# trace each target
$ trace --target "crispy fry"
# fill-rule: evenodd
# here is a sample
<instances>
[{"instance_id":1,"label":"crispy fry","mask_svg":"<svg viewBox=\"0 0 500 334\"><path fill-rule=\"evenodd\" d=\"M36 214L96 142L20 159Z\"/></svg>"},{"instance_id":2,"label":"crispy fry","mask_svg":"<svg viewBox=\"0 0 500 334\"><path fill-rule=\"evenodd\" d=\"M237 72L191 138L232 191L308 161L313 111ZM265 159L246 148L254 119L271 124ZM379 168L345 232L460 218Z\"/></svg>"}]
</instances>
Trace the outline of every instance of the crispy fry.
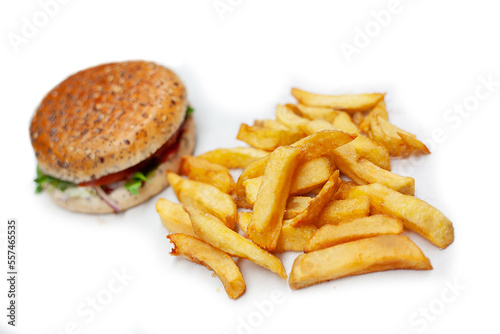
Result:
<instances>
[{"instance_id":1,"label":"crispy fry","mask_svg":"<svg viewBox=\"0 0 500 334\"><path fill-rule=\"evenodd\" d=\"M238 134L237 139L241 140L256 148L268 151L272 151L278 147L285 145L289 145L304 137L305 135L302 131L298 131L289 129L286 130L272 129L259 126L249 126L243 123L242 123Z\"/></svg>"},{"instance_id":2,"label":"crispy fry","mask_svg":"<svg viewBox=\"0 0 500 334\"><path fill-rule=\"evenodd\" d=\"M283 124L275 120L269 119L266 119L262 120L256 120L254 123L255 126L265 127L266 128L278 130L289 130L290 128Z\"/></svg>"},{"instance_id":3,"label":"crispy fry","mask_svg":"<svg viewBox=\"0 0 500 334\"><path fill-rule=\"evenodd\" d=\"M169 172L168 175L168 179L177 197L181 203L191 205L198 209L212 214L221 220L231 229L235 227L237 216L237 208L231 196L208 184L196 181L185 179L175 173Z\"/></svg>"},{"instance_id":4,"label":"crispy fry","mask_svg":"<svg viewBox=\"0 0 500 334\"><path fill-rule=\"evenodd\" d=\"M210 162L219 164L224 166L229 169L241 168L245 168L253 162L264 157L270 153L268 152L250 147L238 147L236 148L224 148L212 150L198 156L199 158L204 159Z\"/></svg>"},{"instance_id":5,"label":"crispy fry","mask_svg":"<svg viewBox=\"0 0 500 334\"><path fill-rule=\"evenodd\" d=\"M354 148L349 145L345 145L334 151L335 161L336 166L346 175L359 184L381 183L404 194L413 195L415 190L415 180L410 177L406 177L398 175L377 166L369 161L364 159L360 159Z\"/></svg>"},{"instance_id":6,"label":"crispy fry","mask_svg":"<svg viewBox=\"0 0 500 334\"><path fill-rule=\"evenodd\" d=\"M338 224L342 222L364 217L368 216L370 212L370 199L366 196L358 196L360 197L343 200L334 200L329 203L314 223L318 227L328 224Z\"/></svg>"},{"instance_id":7,"label":"crispy fry","mask_svg":"<svg viewBox=\"0 0 500 334\"><path fill-rule=\"evenodd\" d=\"M179 233L167 235L167 238L175 245L170 254L176 256L181 256L195 263L203 265L214 272L223 284L227 294L231 299L236 299L244 293L246 288L244 280L239 269L230 256L226 253L202 241L195 237L184 234Z\"/></svg>"},{"instance_id":8,"label":"crispy fry","mask_svg":"<svg viewBox=\"0 0 500 334\"><path fill-rule=\"evenodd\" d=\"M322 188L320 192L308 205L304 210L295 217L289 221L289 225L294 227L306 225L310 224L319 216L334 194L338 190L339 184L339 172L337 169Z\"/></svg>"},{"instance_id":9,"label":"crispy fry","mask_svg":"<svg viewBox=\"0 0 500 334\"><path fill-rule=\"evenodd\" d=\"M276 149L269 156L260 188L253 209L254 214L252 220L248 227L247 232L249 238L261 247L271 251L275 249L281 229L282 221L293 175L298 164L302 150L292 147L283 146Z\"/></svg>"},{"instance_id":10,"label":"crispy fry","mask_svg":"<svg viewBox=\"0 0 500 334\"><path fill-rule=\"evenodd\" d=\"M454 241L454 229L452 223L444 214L434 207L424 201L413 196L405 195L398 192L381 184L375 183L373 184L355 187L349 191L348 197L354 196L365 195L369 197L371 204L377 211L394 216L403 220L404 226L420 234L437 246L443 249L449 246Z\"/></svg>"},{"instance_id":11,"label":"crispy fry","mask_svg":"<svg viewBox=\"0 0 500 334\"><path fill-rule=\"evenodd\" d=\"M333 120L332 124L334 128L339 130L351 133L359 134L360 132L358 128L352 120L349 114L345 112L339 112L338 116Z\"/></svg>"},{"instance_id":12,"label":"crispy fry","mask_svg":"<svg viewBox=\"0 0 500 334\"><path fill-rule=\"evenodd\" d=\"M330 177L334 168L331 163L330 160L325 157L320 157L306 162L298 166L295 172L290 188L290 194L294 195L305 194L318 187L323 185ZM248 179L243 182L244 193L246 197L246 201L251 205L255 203L259 189L262 183L263 176L259 176L254 178Z\"/></svg>"},{"instance_id":13,"label":"crispy fry","mask_svg":"<svg viewBox=\"0 0 500 334\"><path fill-rule=\"evenodd\" d=\"M345 200L348 193L349 190L358 185L353 181L343 181L342 183L341 181L339 188L333 197L336 200Z\"/></svg>"},{"instance_id":14,"label":"crispy fry","mask_svg":"<svg viewBox=\"0 0 500 334\"><path fill-rule=\"evenodd\" d=\"M164 198L160 198L156 203L156 209L161 219L162 223L167 229L171 233L181 233L190 235L195 236L189 216L183 209L181 204L174 203Z\"/></svg>"},{"instance_id":15,"label":"crispy fry","mask_svg":"<svg viewBox=\"0 0 500 334\"><path fill-rule=\"evenodd\" d=\"M386 234L398 234L403 232L403 225L401 220L388 215L380 214L356 219L336 225L328 224L321 227L308 241L304 249L305 252L309 252L333 246L342 243L369 237Z\"/></svg>"},{"instance_id":16,"label":"crispy fry","mask_svg":"<svg viewBox=\"0 0 500 334\"><path fill-rule=\"evenodd\" d=\"M378 102L384 98L384 94L377 93L367 94L330 95L315 94L298 89L292 88L291 93L298 101L301 104L318 107L329 107L342 110L349 112L362 111L367 111L374 107Z\"/></svg>"},{"instance_id":17,"label":"crispy fry","mask_svg":"<svg viewBox=\"0 0 500 334\"><path fill-rule=\"evenodd\" d=\"M235 183L228 169L221 165L213 163L203 159L190 156L183 156L181 164L180 173L188 177L189 179L210 184L214 186L225 193L231 193L234 188Z\"/></svg>"},{"instance_id":18,"label":"crispy fry","mask_svg":"<svg viewBox=\"0 0 500 334\"><path fill-rule=\"evenodd\" d=\"M405 236L399 235L382 235L374 237L362 239L341 244L324 249L300 255L295 260L290 274L289 285L293 290L302 288L326 281L343 277L396 269L430 270L432 267L429 260L415 244Z\"/></svg>"},{"instance_id":19,"label":"crispy fry","mask_svg":"<svg viewBox=\"0 0 500 334\"><path fill-rule=\"evenodd\" d=\"M287 201L284 217L285 220L291 219L298 215L301 212L306 209L309 204L313 199L313 198L305 196L290 196Z\"/></svg>"},{"instance_id":20,"label":"crispy fry","mask_svg":"<svg viewBox=\"0 0 500 334\"><path fill-rule=\"evenodd\" d=\"M417 153L430 154L430 152L426 146L415 137L417 136L405 131L390 123L382 117L379 116L371 119L370 126L368 133L370 138L387 148L391 156L398 156L405 157Z\"/></svg>"},{"instance_id":21,"label":"crispy fry","mask_svg":"<svg viewBox=\"0 0 500 334\"><path fill-rule=\"evenodd\" d=\"M292 104L287 104L286 106L299 116L307 118L311 120L325 120L331 123L338 115L342 111L331 108L319 107L314 107L301 104L294 105Z\"/></svg>"},{"instance_id":22,"label":"crispy fry","mask_svg":"<svg viewBox=\"0 0 500 334\"><path fill-rule=\"evenodd\" d=\"M362 135L358 135L355 139L346 145L352 145L360 157L368 160L380 167L387 170L391 170L390 161L390 156L387 148L377 143L369 138ZM322 130L338 130L355 134L359 134L359 130L351 120L349 115L344 112L340 112L338 117L335 119L333 124L330 123L324 120L316 120L310 121L301 126L301 128L305 133L309 135Z\"/></svg>"},{"instance_id":23,"label":"crispy fry","mask_svg":"<svg viewBox=\"0 0 500 334\"><path fill-rule=\"evenodd\" d=\"M301 131L301 127L309 123L309 120L299 116L292 111L291 109L286 106L282 105L278 105L276 108L276 118L278 122L288 127L288 128L295 129Z\"/></svg>"},{"instance_id":24,"label":"crispy fry","mask_svg":"<svg viewBox=\"0 0 500 334\"><path fill-rule=\"evenodd\" d=\"M387 120L388 120L388 115L387 111L385 107L385 101L381 100L373 109L369 111L367 115L362 119L358 127L363 133L367 133L369 132L370 124L372 119L375 119L380 116L381 117Z\"/></svg>"},{"instance_id":25,"label":"crispy fry","mask_svg":"<svg viewBox=\"0 0 500 334\"><path fill-rule=\"evenodd\" d=\"M281 253L287 251L303 251L304 247L306 243L313 234L317 231L317 227L313 225L306 225L302 226L294 227L290 225L289 220L284 220L282 226L279 238L275 249L272 253ZM240 212L239 214L238 223L241 229L246 233L246 229L252 218L253 213L249 212Z\"/></svg>"},{"instance_id":26,"label":"crispy fry","mask_svg":"<svg viewBox=\"0 0 500 334\"><path fill-rule=\"evenodd\" d=\"M284 279L287 277L286 272L280 260L273 255L262 249L251 241L225 226L219 219L212 215L203 212L185 204L184 208L189 215L191 219L194 231L199 238L217 248L231 255L247 259L276 273Z\"/></svg>"},{"instance_id":27,"label":"crispy fry","mask_svg":"<svg viewBox=\"0 0 500 334\"><path fill-rule=\"evenodd\" d=\"M297 141L290 146L298 148L304 151L302 157L302 161L312 160L319 157L326 156L331 156L333 150L352 141L357 135L334 130L328 131L320 131ZM236 184L235 191L236 195L240 198L245 198L245 190L243 185L243 181L263 175L265 167L267 163L268 156L267 156L253 162L244 169Z\"/></svg>"}]
</instances>

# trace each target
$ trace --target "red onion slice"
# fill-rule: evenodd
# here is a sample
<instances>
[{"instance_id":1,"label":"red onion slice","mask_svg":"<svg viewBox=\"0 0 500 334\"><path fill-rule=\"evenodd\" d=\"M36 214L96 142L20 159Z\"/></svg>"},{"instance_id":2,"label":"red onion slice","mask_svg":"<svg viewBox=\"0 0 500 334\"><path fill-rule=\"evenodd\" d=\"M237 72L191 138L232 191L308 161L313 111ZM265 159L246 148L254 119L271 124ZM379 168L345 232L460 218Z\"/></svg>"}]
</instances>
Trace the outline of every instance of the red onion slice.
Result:
<instances>
[{"instance_id":1,"label":"red onion slice","mask_svg":"<svg viewBox=\"0 0 500 334\"><path fill-rule=\"evenodd\" d=\"M115 213L116 213L120 212L120 208L118 204L113 201L105 192L101 187L102 186L95 186L97 187L93 187L99 197L108 205L112 208Z\"/></svg>"}]
</instances>

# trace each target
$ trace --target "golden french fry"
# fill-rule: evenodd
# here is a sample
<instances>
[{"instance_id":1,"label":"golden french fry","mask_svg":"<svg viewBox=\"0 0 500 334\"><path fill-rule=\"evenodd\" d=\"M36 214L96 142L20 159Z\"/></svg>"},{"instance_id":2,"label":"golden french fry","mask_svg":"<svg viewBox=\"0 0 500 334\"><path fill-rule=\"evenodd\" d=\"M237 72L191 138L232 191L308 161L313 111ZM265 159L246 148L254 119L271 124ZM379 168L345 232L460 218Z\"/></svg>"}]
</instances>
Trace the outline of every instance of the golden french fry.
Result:
<instances>
[{"instance_id":1,"label":"golden french fry","mask_svg":"<svg viewBox=\"0 0 500 334\"><path fill-rule=\"evenodd\" d=\"M252 220L247 229L247 236L258 245L263 248L271 251L275 249L281 229L283 217L289 192L291 181L303 150L288 146L282 146L270 153L261 184L253 209L254 214Z\"/></svg>"},{"instance_id":2,"label":"golden french fry","mask_svg":"<svg viewBox=\"0 0 500 334\"><path fill-rule=\"evenodd\" d=\"M317 230L317 227L313 225L304 225L295 227L288 223L290 222L285 220L283 224L279 238L275 249L272 253L281 253L287 251L303 251L304 248L307 241Z\"/></svg>"},{"instance_id":3,"label":"golden french fry","mask_svg":"<svg viewBox=\"0 0 500 334\"><path fill-rule=\"evenodd\" d=\"M454 239L454 230L452 222L439 210L424 201L413 196L405 195L398 192L381 184L373 183L374 184L360 186L352 188L349 192L348 197L364 195L369 197L371 205L379 212L392 215L403 220L404 226L420 234L437 246L443 249L450 245Z\"/></svg>"},{"instance_id":4,"label":"golden french fry","mask_svg":"<svg viewBox=\"0 0 500 334\"><path fill-rule=\"evenodd\" d=\"M319 157L326 156L331 156L333 150L352 141L357 135L334 130L328 131L320 131L299 140L291 145L293 147L299 148L304 151L302 157L302 161L312 160ZM255 161L246 167L238 179L235 189L235 194L240 198L245 198L245 190L243 184L245 180L263 175L265 167L267 163L268 156L267 156Z\"/></svg>"},{"instance_id":5,"label":"golden french fry","mask_svg":"<svg viewBox=\"0 0 500 334\"><path fill-rule=\"evenodd\" d=\"M259 126L249 126L243 123L242 123L236 139L241 140L256 148L268 151L272 151L278 147L291 144L304 137L306 135L301 131L295 131L290 129L284 130L272 129Z\"/></svg>"},{"instance_id":6,"label":"golden french fry","mask_svg":"<svg viewBox=\"0 0 500 334\"><path fill-rule=\"evenodd\" d=\"M360 132L358 128L354 122L352 121L351 117L348 113L344 112L339 112L338 116L333 120L332 124L334 128L342 131L352 133L359 134Z\"/></svg>"},{"instance_id":7,"label":"golden french fry","mask_svg":"<svg viewBox=\"0 0 500 334\"><path fill-rule=\"evenodd\" d=\"M231 257L226 253L202 241L195 237L184 234L179 233L167 235L167 238L175 245L170 254L176 256L181 256L193 262L204 266L215 273L222 283L228 296L233 299L237 299L245 292L246 286L243 278L239 269Z\"/></svg>"},{"instance_id":8,"label":"golden french fry","mask_svg":"<svg viewBox=\"0 0 500 334\"><path fill-rule=\"evenodd\" d=\"M398 234L403 232L403 225L401 220L388 215L380 214L356 219L336 225L328 224L321 227L308 241L304 249L305 252L309 252L333 246L339 244L364 238L387 234Z\"/></svg>"},{"instance_id":9,"label":"golden french fry","mask_svg":"<svg viewBox=\"0 0 500 334\"><path fill-rule=\"evenodd\" d=\"M282 226L279 238L276 247L272 253L279 253L287 251L303 251L304 247L306 243L313 234L317 231L317 227L313 225L306 225L302 226L294 227L289 224L290 220L284 220ZM240 212L239 214L238 223L241 229L246 233L246 229L252 218L253 214L250 212Z\"/></svg>"},{"instance_id":10,"label":"golden french fry","mask_svg":"<svg viewBox=\"0 0 500 334\"><path fill-rule=\"evenodd\" d=\"M370 124L372 119L375 119L380 116L381 117L387 120L388 120L388 114L386 109L384 100L381 100L373 109L369 111L367 115L362 119L358 127L364 133L368 133L370 128Z\"/></svg>"},{"instance_id":11,"label":"golden french fry","mask_svg":"<svg viewBox=\"0 0 500 334\"><path fill-rule=\"evenodd\" d=\"M238 147L236 148L224 148L212 150L198 156L200 158L204 159L208 161L222 165L229 169L241 168L245 168L253 162L262 158L269 154L269 152L262 150L250 147Z\"/></svg>"},{"instance_id":12,"label":"golden french fry","mask_svg":"<svg viewBox=\"0 0 500 334\"><path fill-rule=\"evenodd\" d=\"M278 105L276 108L276 118L278 122L288 127L288 128L295 129L301 131L301 127L309 123L308 119L301 117L294 113L291 109L286 106L282 105Z\"/></svg>"},{"instance_id":13,"label":"golden french fry","mask_svg":"<svg viewBox=\"0 0 500 334\"><path fill-rule=\"evenodd\" d=\"M300 164L297 168L290 187L290 195L296 195L305 194L318 187L322 186L326 182L327 182L335 168L334 162L326 157L318 157Z\"/></svg>"},{"instance_id":14,"label":"golden french fry","mask_svg":"<svg viewBox=\"0 0 500 334\"><path fill-rule=\"evenodd\" d=\"M416 138L416 136L407 132L403 132L399 131L398 134L401 139L407 146L420 153L426 154L430 154L431 153L429 149L427 148L425 144L424 144Z\"/></svg>"},{"instance_id":15,"label":"golden french fry","mask_svg":"<svg viewBox=\"0 0 500 334\"><path fill-rule=\"evenodd\" d=\"M377 93L367 94L358 94L336 95L327 95L315 94L298 89L292 88L291 93L298 101L301 104L318 107L328 107L342 110L350 112L361 111L366 111L372 108L380 101L384 98L384 94Z\"/></svg>"},{"instance_id":16,"label":"golden french fry","mask_svg":"<svg viewBox=\"0 0 500 334\"><path fill-rule=\"evenodd\" d=\"M416 136L397 127L386 120L383 117L379 116L371 119L370 126L368 133L372 139L387 148L391 156L397 156L406 157L414 153L418 153L429 154L430 152L426 146L416 138Z\"/></svg>"},{"instance_id":17,"label":"golden french fry","mask_svg":"<svg viewBox=\"0 0 500 334\"><path fill-rule=\"evenodd\" d=\"M340 147L333 152L336 166L345 174L350 178L359 184L381 183L393 189L405 194L413 195L415 190L415 180L411 177L406 177L398 175L379 167L365 159L360 159L354 148L349 145L345 145Z\"/></svg>"},{"instance_id":18,"label":"golden french fry","mask_svg":"<svg viewBox=\"0 0 500 334\"><path fill-rule=\"evenodd\" d=\"M336 200L342 200L346 199L346 197L350 189L358 185L353 181L343 181L342 183L341 181L339 188L333 197Z\"/></svg>"},{"instance_id":19,"label":"golden french fry","mask_svg":"<svg viewBox=\"0 0 500 334\"><path fill-rule=\"evenodd\" d=\"M313 198L305 196L290 196L287 201L284 217L285 220L291 219L298 215L298 214L306 209L311 201L313 200Z\"/></svg>"},{"instance_id":20,"label":"golden french fry","mask_svg":"<svg viewBox=\"0 0 500 334\"><path fill-rule=\"evenodd\" d=\"M231 255L247 259L276 273L284 279L287 277L286 272L280 260L275 256L264 250L252 242L226 226L219 219L212 215L203 212L185 204L184 208L189 215L192 222L193 228L197 236L204 241L221 250Z\"/></svg>"},{"instance_id":21,"label":"golden french fry","mask_svg":"<svg viewBox=\"0 0 500 334\"><path fill-rule=\"evenodd\" d=\"M336 170L322 188L318 195L311 201L305 209L294 218L290 220L289 225L295 227L299 226L308 225L312 223L318 217L330 200L334 194L338 190L339 184L339 172L340 171Z\"/></svg>"},{"instance_id":22,"label":"golden french fry","mask_svg":"<svg viewBox=\"0 0 500 334\"><path fill-rule=\"evenodd\" d=\"M339 114L340 110L336 110L332 108L318 107L314 107L301 104L294 105L292 104L287 104L286 106L299 116L307 118L311 120L325 120L331 123Z\"/></svg>"},{"instance_id":23,"label":"golden french fry","mask_svg":"<svg viewBox=\"0 0 500 334\"><path fill-rule=\"evenodd\" d=\"M280 130L289 130L290 128L283 124L275 120L269 119L266 119L262 120L256 120L254 123L255 126L259 126L271 129Z\"/></svg>"},{"instance_id":24,"label":"golden french fry","mask_svg":"<svg viewBox=\"0 0 500 334\"><path fill-rule=\"evenodd\" d=\"M225 193L230 193L233 191L235 183L228 169L221 165L210 162L201 158L190 156L183 156L181 164L180 173L188 177L189 179L210 184L214 186Z\"/></svg>"},{"instance_id":25,"label":"golden french fry","mask_svg":"<svg viewBox=\"0 0 500 334\"><path fill-rule=\"evenodd\" d=\"M352 113L352 120L357 127L358 125L358 129L361 130L359 127L364 118L363 112L359 111Z\"/></svg>"},{"instance_id":26,"label":"golden french fry","mask_svg":"<svg viewBox=\"0 0 500 334\"><path fill-rule=\"evenodd\" d=\"M415 244L404 235L382 235L374 237L362 239L341 244L324 249L302 254L295 259L290 275L289 284L292 290L299 289L319 283L344 277L395 269L431 270L432 268L429 260Z\"/></svg>"},{"instance_id":27,"label":"golden french fry","mask_svg":"<svg viewBox=\"0 0 500 334\"><path fill-rule=\"evenodd\" d=\"M370 199L366 196L358 196L360 197L341 200L334 200L329 203L318 217L314 223L318 227L328 224L338 224L342 222L364 217L368 216L370 213Z\"/></svg>"},{"instance_id":28,"label":"golden french fry","mask_svg":"<svg viewBox=\"0 0 500 334\"><path fill-rule=\"evenodd\" d=\"M168 179L177 197L182 204L186 204L194 207L198 209L212 214L221 220L230 228L234 228L237 220L237 208L231 196L208 184L196 181L185 179L174 173L168 172Z\"/></svg>"},{"instance_id":29,"label":"golden french fry","mask_svg":"<svg viewBox=\"0 0 500 334\"><path fill-rule=\"evenodd\" d=\"M181 204L175 203L168 200L164 198L160 198L156 203L156 209L161 219L162 223L167 229L171 233L181 233L190 235L195 236L189 216L183 209Z\"/></svg>"},{"instance_id":30,"label":"golden french fry","mask_svg":"<svg viewBox=\"0 0 500 334\"><path fill-rule=\"evenodd\" d=\"M352 145L359 157L367 159L376 165L387 170L391 169L389 152L385 147L377 143L369 138L362 135L358 135L355 139L346 145ZM360 134L357 126L353 123L348 114L344 112L340 112L337 118L336 117L333 124L332 124L324 120L316 120L310 121L304 125L301 125L301 129L307 134L309 135L318 131L327 130L338 130L355 134Z\"/></svg>"},{"instance_id":31,"label":"golden french fry","mask_svg":"<svg viewBox=\"0 0 500 334\"><path fill-rule=\"evenodd\" d=\"M290 194L294 195L305 194L318 187L323 185L329 178L333 172L334 166L328 158L324 157L319 157L299 165L296 169L290 188ZM248 179L243 182L244 193L246 197L246 201L251 205L255 203L259 189L262 183L263 176L259 176L254 178Z\"/></svg>"}]
</instances>

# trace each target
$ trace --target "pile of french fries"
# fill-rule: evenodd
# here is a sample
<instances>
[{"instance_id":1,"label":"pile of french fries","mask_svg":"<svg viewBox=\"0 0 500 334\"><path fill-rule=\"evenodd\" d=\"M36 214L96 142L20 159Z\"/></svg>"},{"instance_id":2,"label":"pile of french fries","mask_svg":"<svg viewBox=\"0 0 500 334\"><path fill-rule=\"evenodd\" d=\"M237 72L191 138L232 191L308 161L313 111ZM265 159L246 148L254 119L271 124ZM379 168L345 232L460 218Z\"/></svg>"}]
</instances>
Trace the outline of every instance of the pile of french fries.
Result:
<instances>
[{"instance_id":1,"label":"pile of french fries","mask_svg":"<svg viewBox=\"0 0 500 334\"><path fill-rule=\"evenodd\" d=\"M291 90L298 104L277 105L275 119L257 120L254 125L242 124L237 137L252 147L214 149L197 157L187 156L183 158L180 174L168 173L169 181L181 205L162 198L155 204L162 222L171 234L167 236L174 245L171 255L179 255L213 270L222 282L229 297L235 299L242 295L246 289L244 280L233 257L247 259L274 272L286 280L287 274L281 261L275 254L287 251L304 252L294 260L289 279L289 287L296 289L343 277L393 269L432 270L429 260L408 237L401 235L405 228L417 232L442 250L454 241L454 232L452 222L437 209L414 196L415 179L391 173L390 157L406 157L413 154L429 154L427 147L412 134L401 129L389 122L383 94L335 95L319 95L296 89ZM243 169L236 183L232 178L230 169Z\"/></svg>"}]
</instances>

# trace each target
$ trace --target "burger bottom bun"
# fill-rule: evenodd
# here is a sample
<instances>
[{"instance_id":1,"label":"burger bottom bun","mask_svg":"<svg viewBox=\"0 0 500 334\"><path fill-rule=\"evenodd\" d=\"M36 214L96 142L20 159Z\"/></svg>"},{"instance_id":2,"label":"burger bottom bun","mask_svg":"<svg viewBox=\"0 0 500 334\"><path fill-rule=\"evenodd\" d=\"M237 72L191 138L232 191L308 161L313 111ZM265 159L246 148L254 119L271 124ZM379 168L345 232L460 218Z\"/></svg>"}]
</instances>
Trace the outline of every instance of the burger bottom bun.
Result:
<instances>
[{"instance_id":1,"label":"burger bottom bun","mask_svg":"<svg viewBox=\"0 0 500 334\"><path fill-rule=\"evenodd\" d=\"M170 157L167 161L159 165L154 174L149 178L150 182L144 182L143 186L139 189L138 195L133 195L123 186L119 187L107 195L118 205L121 212L144 202L157 194L169 186L167 175L167 171L179 172L182 156L192 154L196 141L196 133L193 118L189 117L186 121L184 129L179 138L179 146L177 152ZM84 197L70 197L62 191L56 189L52 189L48 191L52 199L60 206L71 211L86 213L97 214L114 213L112 208L98 196Z\"/></svg>"}]
</instances>

